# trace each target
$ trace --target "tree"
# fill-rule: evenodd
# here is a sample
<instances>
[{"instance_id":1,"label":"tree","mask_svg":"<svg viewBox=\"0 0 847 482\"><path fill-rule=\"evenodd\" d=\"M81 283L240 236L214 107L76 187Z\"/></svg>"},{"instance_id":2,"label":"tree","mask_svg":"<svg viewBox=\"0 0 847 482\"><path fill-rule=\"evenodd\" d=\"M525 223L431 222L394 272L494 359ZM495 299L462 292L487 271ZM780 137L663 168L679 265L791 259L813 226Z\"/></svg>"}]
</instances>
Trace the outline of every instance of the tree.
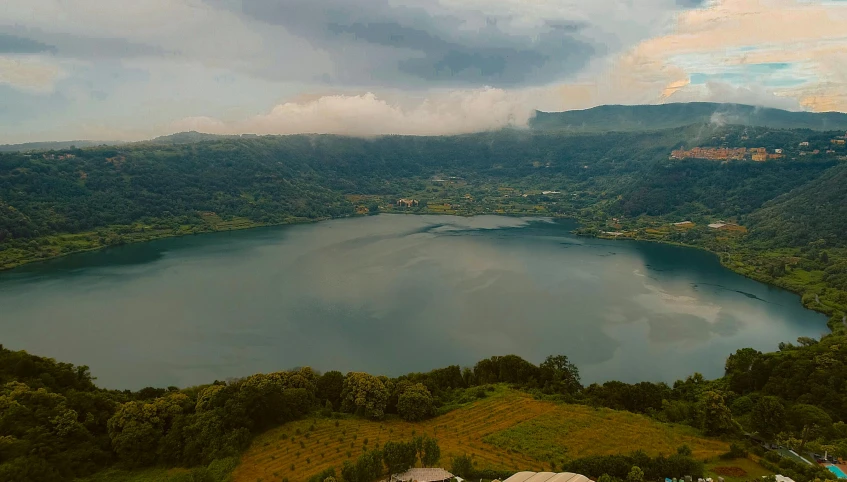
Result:
<instances>
[{"instance_id":1,"label":"tree","mask_svg":"<svg viewBox=\"0 0 847 482\"><path fill-rule=\"evenodd\" d=\"M644 473L642 469L637 466L633 466L628 474L626 478L626 482L643 482L644 478Z\"/></svg>"},{"instance_id":2,"label":"tree","mask_svg":"<svg viewBox=\"0 0 847 482\"><path fill-rule=\"evenodd\" d=\"M582 389L580 376L578 368L574 364L570 362L567 356L563 355L554 356L550 355L540 365L541 376L545 383L545 387L554 392L572 394Z\"/></svg>"},{"instance_id":3,"label":"tree","mask_svg":"<svg viewBox=\"0 0 847 482\"><path fill-rule=\"evenodd\" d=\"M359 482L359 478L357 473L355 464L348 460L345 460L342 466L341 473L342 480L345 482Z\"/></svg>"},{"instance_id":4,"label":"tree","mask_svg":"<svg viewBox=\"0 0 847 482\"><path fill-rule=\"evenodd\" d=\"M702 415L702 426L707 435L719 435L729 433L733 431L735 427L730 409L726 405L723 397L719 392L713 391L706 391L703 395L701 403Z\"/></svg>"},{"instance_id":5,"label":"tree","mask_svg":"<svg viewBox=\"0 0 847 482\"><path fill-rule=\"evenodd\" d=\"M408 443L388 441L384 445L382 450L384 462L388 469L389 474L395 474L404 472L415 465L417 458L417 450L415 445L412 441Z\"/></svg>"},{"instance_id":6,"label":"tree","mask_svg":"<svg viewBox=\"0 0 847 482\"><path fill-rule=\"evenodd\" d=\"M398 398L397 409L400 416L405 420L414 422L422 420L431 416L434 410L434 400L428 389L422 384L419 383L405 388Z\"/></svg>"},{"instance_id":7,"label":"tree","mask_svg":"<svg viewBox=\"0 0 847 482\"><path fill-rule=\"evenodd\" d=\"M467 455L462 455L453 458L451 462L451 472L455 475L460 476L464 478L468 478L472 477L474 473L474 469L472 459Z\"/></svg>"},{"instance_id":8,"label":"tree","mask_svg":"<svg viewBox=\"0 0 847 482\"><path fill-rule=\"evenodd\" d=\"M341 398L344 387L344 377L342 373L338 371L330 371L325 373L316 380L316 396L321 400L328 400L332 405L334 410L338 410L341 406Z\"/></svg>"},{"instance_id":9,"label":"tree","mask_svg":"<svg viewBox=\"0 0 847 482\"><path fill-rule=\"evenodd\" d=\"M343 384L342 399L342 410L352 413L359 413L364 416L377 419L383 417L390 393L381 379L366 373L352 372L347 374Z\"/></svg>"},{"instance_id":10,"label":"tree","mask_svg":"<svg viewBox=\"0 0 847 482\"><path fill-rule=\"evenodd\" d=\"M421 457L421 462L423 467L432 467L436 465L440 459L441 451L436 439L428 437L425 437L423 444L423 449Z\"/></svg>"},{"instance_id":11,"label":"tree","mask_svg":"<svg viewBox=\"0 0 847 482\"><path fill-rule=\"evenodd\" d=\"M382 476L384 472L383 459L383 453L379 450L369 450L361 455L356 462L356 472L359 482L371 482Z\"/></svg>"},{"instance_id":12,"label":"tree","mask_svg":"<svg viewBox=\"0 0 847 482\"><path fill-rule=\"evenodd\" d=\"M753 428L764 437L771 438L781 431L785 421L785 409L783 404L778 397L770 396L764 396L759 399L751 413L751 423Z\"/></svg>"},{"instance_id":13,"label":"tree","mask_svg":"<svg viewBox=\"0 0 847 482\"><path fill-rule=\"evenodd\" d=\"M790 408L789 418L792 423L801 436L801 444L798 450L802 450L808 440L813 436L832 425L832 419L825 411L818 407L806 404L796 404Z\"/></svg>"},{"instance_id":14,"label":"tree","mask_svg":"<svg viewBox=\"0 0 847 482\"><path fill-rule=\"evenodd\" d=\"M156 399L149 403L141 402L128 402L120 406L108 423L108 430L113 449L124 462L131 466L151 465L155 462L158 444L160 440L170 428L175 418L183 414L182 405L189 401L186 395L179 393Z\"/></svg>"},{"instance_id":15,"label":"tree","mask_svg":"<svg viewBox=\"0 0 847 482\"><path fill-rule=\"evenodd\" d=\"M762 353L751 348L743 348L730 355L727 360L725 366L725 374L730 380L730 386L732 390L741 393L746 393L754 389L752 375L753 366L761 357Z\"/></svg>"}]
</instances>

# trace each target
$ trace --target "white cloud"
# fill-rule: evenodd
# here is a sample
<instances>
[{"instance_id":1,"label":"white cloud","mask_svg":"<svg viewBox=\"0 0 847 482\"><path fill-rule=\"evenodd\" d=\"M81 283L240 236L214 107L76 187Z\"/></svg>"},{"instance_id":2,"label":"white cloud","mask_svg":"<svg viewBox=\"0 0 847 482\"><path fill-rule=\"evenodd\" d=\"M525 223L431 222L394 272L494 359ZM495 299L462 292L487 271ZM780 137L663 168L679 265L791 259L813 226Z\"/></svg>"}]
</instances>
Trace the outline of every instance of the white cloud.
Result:
<instances>
[{"instance_id":1,"label":"white cloud","mask_svg":"<svg viewBox=\"0 0 847 482\"><path fill-rule=\"evenodd\" d=\"M689 84L668 97L668 102L683 102L702 101L728 103L750 104L765 107L769 107L795 111L805 110L798 99L785 95L778 95L772 91L754 86L736 86L721 82L707 82L706 84L694 86Z\"/></svg>"},{"instance_id":2,"label":"white cloud","mask_svg":"<svg viewBox=\"0 0 847 482\"><path fill-rule=\"evenodd\" d=\"M23 91L42 94L52 92L56 82L62 75L62 71L57 65L48 63L37 57L27 56L0 56L0 84L6 84Z\"/></svg>"},{"instance_id":3,"label":"white cloud","mask_svg":"<svg viewBox=\"0 0 847 482\"><path fill-rule=\"evenodd\" d=\"M472 90L433 94L416 105L407 107L397 103L391 103L371 93L356 95L329 95L302 102L290 102L278 105L268 113L233 123L228 123L209 117L190 117L174 123L175 130L195 130L203 132L223 134L242 133L269 134L326 133L360 136L368 136L384 134L433 135L465 133L497 129L509 126L525 126L534 111L527 103L529 94L525 92L511 92L500 89L485 88Z\"/></svg>"}]
</instances>

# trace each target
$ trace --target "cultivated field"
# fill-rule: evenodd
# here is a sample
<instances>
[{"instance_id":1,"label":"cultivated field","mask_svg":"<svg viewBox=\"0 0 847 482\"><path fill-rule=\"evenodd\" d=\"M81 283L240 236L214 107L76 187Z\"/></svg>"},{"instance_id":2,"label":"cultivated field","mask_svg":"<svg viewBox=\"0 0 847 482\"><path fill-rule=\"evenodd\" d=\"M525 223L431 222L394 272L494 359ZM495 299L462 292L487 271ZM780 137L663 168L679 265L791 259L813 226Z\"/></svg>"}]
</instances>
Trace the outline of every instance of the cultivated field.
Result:
<instances>
[{"instance_id":1,"label":"cultivated field","mask_svg":"<svg viewBox=\"0 0 847 482\"><path fill-rule=\"evenodd\" d=\"M339 468L345 460L354 461L366 448L374 448L390 440L403 441L424 433L438 439L442 452L441 465L449 468L451 456L470 454L478 467L538 471L551 468L551 461L559 465L562 460L588 455L630 452L640 448L653 455L660 453L672 454L680 444L688 444L698 458L712 457L726 451L727 443L701 437L688 427L665 425L635 414L575 405L563 405L536 400L521 392L503 389L486 398L425 422L414 424L392 419L380 423L356 419L311 419L290 423L259 436L242 458L242 462L233 474L235 482L305 481L310 476L332 466Z\"/></svg>"}]
</instances>

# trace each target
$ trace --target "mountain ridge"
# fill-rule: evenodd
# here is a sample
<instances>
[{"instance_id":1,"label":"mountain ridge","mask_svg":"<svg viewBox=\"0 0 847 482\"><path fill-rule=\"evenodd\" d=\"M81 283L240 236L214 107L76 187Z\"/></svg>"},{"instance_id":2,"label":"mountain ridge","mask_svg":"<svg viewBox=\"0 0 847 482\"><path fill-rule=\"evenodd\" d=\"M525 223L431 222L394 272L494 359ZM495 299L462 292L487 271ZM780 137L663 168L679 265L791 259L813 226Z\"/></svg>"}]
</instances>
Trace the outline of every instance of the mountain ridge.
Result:
<instances>
[{"instance_id":1,"label":"mountain ridge","mask_svg":"<svg viewBox=\"0 0 847 482\"><path fill-rule=\"evenodd\" d=\"M586 109L557 112L536 111L529 125L533 130L581 132L638 131L658 130L697 124L738 125L764 127L780 129L847 130L847 113L835 112L817 112L794 111L742 104L698 102L648 105L602 105Z\"/></svg>"},{"instance_id":2,"label":"mountain ridge","mask_svg":"<svg viewBox=\"0 0 847 482\"><path fill-rule=\"evenodd\" d=\"M619 131L623 132L654 131L703 124L754 126L783 129L838 130L847 131L847 113L837 112L817 112L794 111L743 104L699 102L682 103L626 105L620 104L606 104L590 108L552 112L536 110L528 125L530 130L597 133ZM187 144L222 139L251 138L264 136L248 133L226 135L205 133L191 130L173 133L139 141L96 141L88 140L35 142L0 145L0 152L54 150L112 145L141 144Z\"/></svg>"}]
</instances>

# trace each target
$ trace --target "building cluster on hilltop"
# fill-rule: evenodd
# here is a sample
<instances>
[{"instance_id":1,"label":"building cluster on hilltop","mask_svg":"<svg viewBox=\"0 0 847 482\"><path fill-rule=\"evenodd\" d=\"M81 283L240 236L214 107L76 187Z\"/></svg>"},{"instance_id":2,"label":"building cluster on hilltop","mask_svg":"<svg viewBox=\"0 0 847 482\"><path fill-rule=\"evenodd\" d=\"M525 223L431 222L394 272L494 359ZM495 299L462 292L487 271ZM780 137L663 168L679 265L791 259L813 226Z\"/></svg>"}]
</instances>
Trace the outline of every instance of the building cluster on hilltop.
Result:
<instances>
[{"instance_id":1,"label":"building cluster on hilltop","mask_svg":"<svg viewBox=\"0 0 847 482\"><path fill-rule=\"evenodd\" d=\"M781 149L776 149L774 153L768 153L765 148L727 148L723 147L719 148L713 148L695 147L689 150L674 150L671 154L671 159L685 159L692 158L697 159L720 160L740 160L749 159L760 162L772 159L777 159L783 156Z\"/></svg>"}]
</instances>

